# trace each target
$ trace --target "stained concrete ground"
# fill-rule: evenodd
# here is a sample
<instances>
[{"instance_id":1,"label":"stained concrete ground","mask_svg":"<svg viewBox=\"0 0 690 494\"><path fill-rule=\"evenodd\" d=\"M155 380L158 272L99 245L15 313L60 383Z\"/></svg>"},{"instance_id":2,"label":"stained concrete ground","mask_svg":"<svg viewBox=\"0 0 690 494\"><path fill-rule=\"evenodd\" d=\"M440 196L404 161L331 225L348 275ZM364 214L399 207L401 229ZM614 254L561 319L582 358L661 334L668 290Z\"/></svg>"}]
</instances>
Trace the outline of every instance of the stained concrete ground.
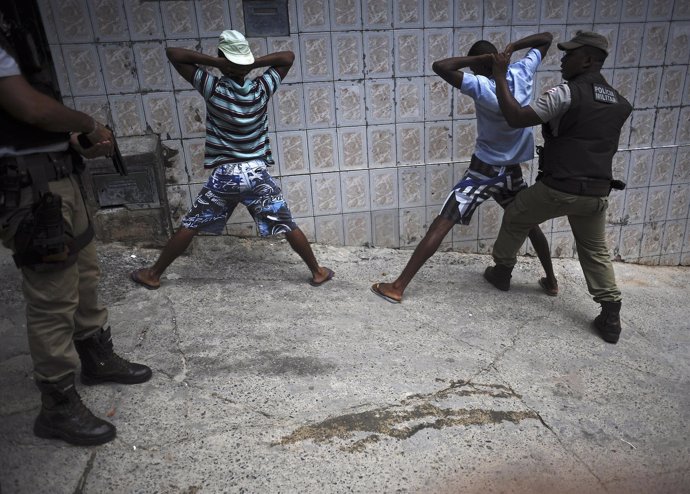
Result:
<instances>
[{"instance_id":1,"label":"stained concrete ground","mask_svg":"<svg viewBox=\"0 0 690 494\"><path fill-rule=\"evenodd\" d=\"M319 261L337 271L334 280L320 287L309 287L307 270L285 242L222 238L198 238L191 253L175 261L157 292L134 285L128 278L129 270L153 262L159 251L112 244L99 246L103 270L102 299L108 304L116 348L124 357L150 365L155 372L151 381L141 385L77 386L89 408L117 425L118 437L106 445L84 448L32 436L32 423L39 410L39 395L32 382L19 277L6 250L0 254L0 393L0 484L2 493L200 493L229 492L274 493L406 492L415 493L690 493L690 269L614 264L624 296L623 333L618 345L605 344L589 326L599 307L589 297L576 260L555 259L561 292L555 299L542 294L536 283L541 271L537 260L521 257L510 292L498 292L481 278L491 257L442 251L432 258L411 284L401 305L390 304L369 292L370 283L395 278L411 252L377 248L337 248L314 245Z\"/></svg>"}]
</instances>

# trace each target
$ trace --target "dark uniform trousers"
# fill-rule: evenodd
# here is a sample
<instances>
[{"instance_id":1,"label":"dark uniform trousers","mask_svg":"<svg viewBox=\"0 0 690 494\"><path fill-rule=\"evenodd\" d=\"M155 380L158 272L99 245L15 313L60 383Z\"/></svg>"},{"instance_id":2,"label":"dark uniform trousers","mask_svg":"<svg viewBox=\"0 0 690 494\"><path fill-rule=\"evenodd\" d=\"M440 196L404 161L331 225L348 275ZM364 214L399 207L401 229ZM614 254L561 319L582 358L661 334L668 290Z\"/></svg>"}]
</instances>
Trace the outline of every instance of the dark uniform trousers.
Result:
<instances>
[{"instance_id":1,"label":"dark uniform trousers","mask_svg":"<svg viewBox=\"0 0 690 494\"><path fill-rule=\"evenodd\" d=\"M608 197L579 196L558 191L538 181L527 189L522 190L505 210L500 231L493 249L493 256L496 264L512 267L516 264L516 255L527 237L532 226L557 217L567 216L576 242L578 258L584 274L589 291L596 302L616 302L621 300L621 293L616 284L613 267L607 248L605 227Z\"/></svg>"},{"instance_id":2,"label":"dark uniform trousers","mask_svg":"<svg viewBox=\"0 0 690 494\"><path fill-rule=\"evenodd\" d=\"M100 274L95 245L92 241L78 252L77 261L69 267L58 271L40 272L27 267L22 267L23 282L22 287L26 303L28 342L34 366L34 377L40 381L57 381L76 370L80 364L73 340L85 339L106 325L108 314L106 308L98 302L97 290ZM62 212L64 220L76 236L87 229L89 220L79 185L74 174L60 180L48 183L50 191L62 197ZM13 249L13 228L0 229L0 238L6 247ZM33 201L30 186L22 189L21 206L30 206Z\"/></svg>"}]
</instances>

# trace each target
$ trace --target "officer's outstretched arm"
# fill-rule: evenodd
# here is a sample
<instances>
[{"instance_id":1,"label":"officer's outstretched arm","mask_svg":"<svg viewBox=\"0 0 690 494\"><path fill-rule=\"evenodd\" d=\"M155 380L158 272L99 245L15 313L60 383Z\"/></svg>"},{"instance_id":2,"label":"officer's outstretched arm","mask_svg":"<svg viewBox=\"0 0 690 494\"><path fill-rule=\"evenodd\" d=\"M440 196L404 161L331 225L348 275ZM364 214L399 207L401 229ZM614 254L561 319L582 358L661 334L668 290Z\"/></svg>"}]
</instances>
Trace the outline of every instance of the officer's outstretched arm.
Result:
<instances>
[{"instance_id":1,"label":"officer's outstretched arm","mask_svg":"<svg viewBox=\"0 0 690 494\"><path fill-rule=\"evenodd\" d=\"M500 109L509 126L516 128L523 128L543 124L542 120L530 106L521 107L510 91L506 79L506 75L509 57L506 53L493 54L493 73L496 84L496 93Z\"/></svg>"}]
</instances>

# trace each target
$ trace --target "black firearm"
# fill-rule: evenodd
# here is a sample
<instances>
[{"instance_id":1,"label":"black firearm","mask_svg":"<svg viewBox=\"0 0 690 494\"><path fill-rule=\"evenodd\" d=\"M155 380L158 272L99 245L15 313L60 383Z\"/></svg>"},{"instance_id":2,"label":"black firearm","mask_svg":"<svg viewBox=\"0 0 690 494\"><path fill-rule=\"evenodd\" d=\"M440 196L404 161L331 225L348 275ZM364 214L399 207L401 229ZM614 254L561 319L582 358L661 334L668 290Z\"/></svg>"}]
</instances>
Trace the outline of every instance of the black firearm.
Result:
<instances>
[{"instance_id":1,"label":"black firearm","mask_svg":"<svg viewBox=\"0 0 690 494\"><path fill-rule=\"evenodd\" d=\"M122 176L128 175L127 171L126 166L123 160L116 140L113 133L113 151L112 160L115 170ZM82 148L87 149L93 146L93 145L86 136L85 134L80 134L78 137L78 141ZM110 127L106 125L106 129L107 128L112 131Z\"/></svg>"}]
</instances>

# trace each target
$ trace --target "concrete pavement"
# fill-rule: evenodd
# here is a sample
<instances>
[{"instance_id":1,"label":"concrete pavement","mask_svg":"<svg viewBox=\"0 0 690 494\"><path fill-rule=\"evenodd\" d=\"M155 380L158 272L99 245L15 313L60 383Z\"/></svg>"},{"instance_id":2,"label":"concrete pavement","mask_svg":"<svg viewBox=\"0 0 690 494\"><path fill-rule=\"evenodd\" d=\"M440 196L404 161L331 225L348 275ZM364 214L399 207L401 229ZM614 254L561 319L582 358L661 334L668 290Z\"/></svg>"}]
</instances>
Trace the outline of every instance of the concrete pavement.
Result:
<instances>
[{"instance_id":1,"label":"concrete pavement","mask_svg":"<svg viewBox=\"0 0 690 494\"><path fill-rule=\"evenodd\" d=\"M623 334L618 345L606 344L594 334L590 324L599 307L589 297L577 260L554 259L561 288L558 298L547 297L537 288L540 266L536 259L520 258L510 293L499 292L481 278L491 257L447 252L435 255L412 282L401 305L390 304L369 292L370 283L394 279L411 253L389 249L313 246L319 260L336 271L335 279L319 288L309 287L307 269L284 241L206 237L195 240L193 251L172 264L159 291L150 291L129 282L128 271L154 261L159 251L112 244L99 246L103 270L102 298L108 305L116 349L124 357L152 366L155 376L145 385L78 386L83 399L93 412L118 426L118 438L104 446L83 448L33 437L31 429L39 408L39 395L32 381L19 276L6 249L0 255L0 393L0 492L5 493L153 493L276 492L548 493L690 493L690 269L614 264L623 295Z\"/></svg>"}]
</instances>

